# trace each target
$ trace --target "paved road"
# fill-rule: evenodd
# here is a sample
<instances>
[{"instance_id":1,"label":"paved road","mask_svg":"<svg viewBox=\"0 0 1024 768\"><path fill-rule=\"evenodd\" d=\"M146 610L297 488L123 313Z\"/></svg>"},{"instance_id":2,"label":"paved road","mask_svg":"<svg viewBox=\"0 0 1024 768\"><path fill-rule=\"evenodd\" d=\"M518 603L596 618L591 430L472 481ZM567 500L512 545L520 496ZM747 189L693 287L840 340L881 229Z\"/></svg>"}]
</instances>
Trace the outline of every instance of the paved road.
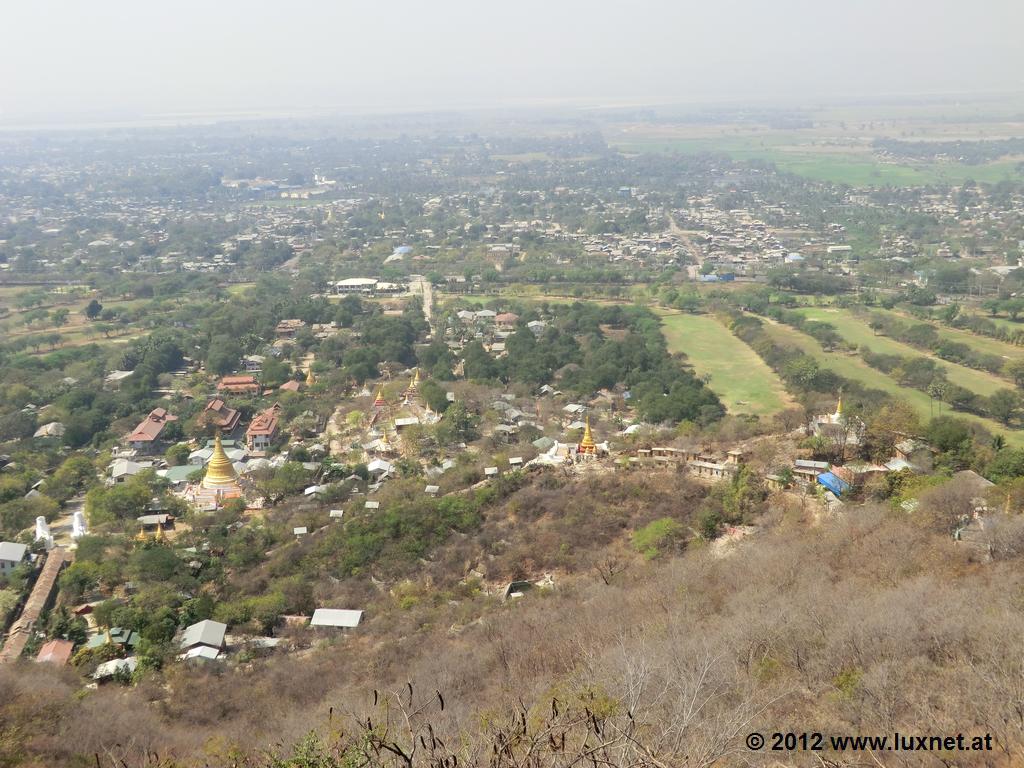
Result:
<instances>
[{"instance_id":1,"label":"paved road","mask_svg":"<svg viewBox=\"0 0 1024 768\"><path fill-rule=\"evenodd\" d=\"M411 276L410 283L410 291L413 293L421 293L423 304L423 312L428 324L432 324L433 287L428 279L422 276Z\"/></svg>"}]
</instances>

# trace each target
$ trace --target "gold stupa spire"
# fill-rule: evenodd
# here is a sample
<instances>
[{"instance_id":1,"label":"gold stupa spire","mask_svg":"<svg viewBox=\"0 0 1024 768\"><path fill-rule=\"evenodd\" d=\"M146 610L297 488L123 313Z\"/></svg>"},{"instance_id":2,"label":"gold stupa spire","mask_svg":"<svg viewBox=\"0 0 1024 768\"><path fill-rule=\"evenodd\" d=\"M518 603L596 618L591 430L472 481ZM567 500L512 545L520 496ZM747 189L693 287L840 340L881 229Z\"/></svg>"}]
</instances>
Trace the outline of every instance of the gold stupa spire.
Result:
<instances>
[{"instance_id":1,"label":"gold stupa spire","mask_svg":"<svg viewBox=\"0 0 1024 768\"><path fill-rule=\"evenodd\" d=\"M305 382L306 386L310 387L316 384L316 379L313 371L310 365L307 370L307 376Z\"/></svg>"},{"instance_id":2,"label":"gold stupa spire","mask_svg":"<svg viewBox=\"0 0 1024 768\"><path fill-rule=\"evenodd\" d=\"M597 446L592 434L589 413L586 418L586 422L583 436L578 446L578 452L582 454L595 454Z\"/></svg>"},{"instance_id":3,"label":"gold stupa spire","mask_svg":"<svg viewBox=\"0 0 1024 768\"><path fill-rule=\"evenodd\" d=\"M383 387L384 386L380 385L377 392L373 405L377 408L385 407L387 403L384 397L383 391Z\"/></svg>"},{"instance_id":4,"label":"gold stupa spire","mask_svg":"<svg viewBox=\"0 0 1024 768\"><path fill-rule=\"evenodd\" d=\"M415 370L414 377L411 381L405 393L405 400L407 405L414 397L418 396L418 390L420 382L420 374L418 366Z\"/></svg>"},{"instance_id":5,"label":"gold stupa spire","mask_svg":"<svg viewBox=\"0 0 1024 768\"><path fill-rule=\"evenodd\" d=\"M207 465L206 472L202 482L203 488L216 489L237 485L237 474L231 461L227 456L223 448L220 431L216 435L213 453Z\"/></svg>"}]
</instances>

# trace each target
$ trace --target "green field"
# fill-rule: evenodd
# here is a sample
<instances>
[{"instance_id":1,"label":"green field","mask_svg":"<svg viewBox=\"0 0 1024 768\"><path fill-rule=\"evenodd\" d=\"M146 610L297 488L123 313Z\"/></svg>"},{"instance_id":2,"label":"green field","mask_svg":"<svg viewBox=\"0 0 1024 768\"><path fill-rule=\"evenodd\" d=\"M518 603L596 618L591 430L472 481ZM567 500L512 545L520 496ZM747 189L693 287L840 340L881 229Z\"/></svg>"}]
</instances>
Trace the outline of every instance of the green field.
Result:
<instances>
[{"instance_id":1,"label":"green field","mask_svg":"<svg viewBox=\"0 0 1024 768\"><path fill-rule=\"evenodd\" d=\"M728 136L704 138L689 138L633 137L609 140L612 146L625 153L674 152L685 154L710 153L725 154L738 161L761 160L775 164L779 170L812 179L857 187L882 186L918 186L936 184L957 184L969 179L981 182L995 183L1005 180L1023 180L1024 176L1018 168L1019 159L1007 159L976 165L951 162L905 162L881 161L869 152L839 146L827 149L809 146L807 138L793 139L786 135L766 135Z\"/></svg>"},{"instance_id":2,"label":"green field","mask_svg":"<svg viewBox=\"0 0 1024 768\"><path fill-rule=\"evenodd\" d=\"M1024 348L1018 347L999 340L967 331L934 324L940 337L969 345L977 352L996 355L1009 359L1016 359L1024 357ZM883 310L873 310L909 323L923 322L911 315L900 312ZM1024 323L1016 323L1004 318L985 318L1014 331L1024 329Z\"/></svg>"},{"instance_id":3,"label":"green field","mask_svg":"<svg viewBox=\"0 0 1024 768\"><path fill-rule=\"evenodd\" d=\"M821 308L805 308L798 311L807 318L832 324L843 338L850 343L866 347L877 353L914 357L935 357L928 353L914 347L874 333L865 320L861 319L848 310ZM946 370L948 381L976 393L987 396L999 390L1012 386L1012 382L992 374L934 358ZM977 337L967 334L972 341Z\"/></svg>"},{"instance_id":4,"label":"green field","mask_svg":"<svg viewBox=\"0 0 1024 768\"><path fill-rule=\"evenodd\" d=\"M765 416L775 413L792 404L781 380L755 353L712 316L679 314L663 310L657 310L663 321L663 330L670 352L684 352L697 374L710 376L709 386L721 399L731 413L748 413Z\"/></svg>"},{"instance_id":5,"label":"green field","mask_svg":"<svg viewBox=\"0 0 1024 768\"><path fill-rule=\"evenodd\" d=\"M883 373L870 367L857 355L825 352L814 339L793 328L768 321L764 327L769 336L779 344L796 347L813 357L824 367L847 379L859 382L867 387L884 391L910 404L924 421L940 414L940 405L932 401L927 394L915 389L903 387ZM1024 447L1024 432L1008 429L992 420L951 410L942 404L941 412L980 424L994 434L1004 434L1008 443L1016 447Z\"/></svg>"}]
</instances>

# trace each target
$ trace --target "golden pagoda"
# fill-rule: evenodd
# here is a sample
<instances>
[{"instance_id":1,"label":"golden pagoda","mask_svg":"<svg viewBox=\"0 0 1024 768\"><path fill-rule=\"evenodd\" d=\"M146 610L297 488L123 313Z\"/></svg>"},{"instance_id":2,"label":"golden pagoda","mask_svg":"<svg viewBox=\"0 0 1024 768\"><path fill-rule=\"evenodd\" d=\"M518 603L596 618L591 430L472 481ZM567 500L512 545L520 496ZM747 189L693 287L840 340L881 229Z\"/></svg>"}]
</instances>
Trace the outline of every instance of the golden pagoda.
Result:
<instances>
[{"instance_id":1,"label":"golden pagoda","mask_svg":"<svg viewBox=\"0 0 1024 768\"><path fill-rule=\"evenodd\" d=\"M203 489L217 491L238 490L238 476L231 461L227 456L223 448L220 431L216 435L213 453L207 465L205 474L201 484Z\"/></svg>"},{"instance_id":2,"label":"golden pagoda","mask_svg":"<svg viewBox=\"0 0 1024 768\"><path fill-rule=\"evenodd\" d=\"M310 387L316 384L316 379L313 371L311 365L307 370L307 376L305 382L306 386Z\"/></svg>"},{"instance_id":3,"label":"golden pagoda","mask_svg":"<svg viewBox=\"0 0 1024 768\"><path fill-rule=\"evenodd\" d=\"M414 376L409 385L405 393L405 404L409 404L419 393L420 375L419 368L416 368Z\"/></svg>"},{"instance_id":4,"label":"golden pagoda","mask_svg":"<svg viewBox=\"0 0 1024 768\"><path fill-rule=\"evenodd\" d=\"M586 419L586 423L583 436L577 448L578 454L589 455L596 455L597 451L597 445L593 437L590 424L589 414Z\"/></svg>"},{"instance_id":5,"label":"golden pagoda","mask_svg":"<svg viewBox=\"0 0 1024 768\"><path fill-rule=\"evenodd\" d=\"M383 392L383 388L381 384L378 389L375 399L373 403L373 407L378 409L386 407L387 402L384 397Z\"/></svg>"}]
</instances>

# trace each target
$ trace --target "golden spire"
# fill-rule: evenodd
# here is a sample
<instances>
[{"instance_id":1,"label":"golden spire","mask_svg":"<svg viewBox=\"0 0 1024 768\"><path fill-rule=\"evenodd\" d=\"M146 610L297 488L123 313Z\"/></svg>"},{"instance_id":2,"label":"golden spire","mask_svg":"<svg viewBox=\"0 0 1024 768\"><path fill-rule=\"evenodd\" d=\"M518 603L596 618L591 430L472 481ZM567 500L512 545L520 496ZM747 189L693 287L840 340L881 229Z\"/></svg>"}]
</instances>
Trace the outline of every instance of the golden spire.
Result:
<instances>
[{"instance_id":1,"label":"golden spire","mask_svg":"<svg viewBox=\"0 0 1024 768\"><path fill-rule=\"evenodd\" d=\"M578 446L578 452L584 454L595 454L597 446L592 434L590 423L589 413L586 418L586 423L583 436Z\"/></svg>"},{"instance_id":2,"label":"golden spire","mask_svg":"<svg viewBox=\"0 0 1024 768\"><path fill-rule=\"evenodd\" d=\"M411 381L405 393L405 399L407 403L414 397L418 395L418 389L420 382L419 368L416 367L414 377Z\"/></svg>"},{"instance_id":3,"label":"golden spire","mask_svg":"<svg viewBox=\"0 0 1024 768\"><path fill-rule=\"evenodd\" d=\"M237 474L232 463L226 454L223 448L220 431L216 435L213 453L207 465L206 473L202 482L202 488L215 489L233 486L237 486Z\"/></svg>"},{"instance_id":4,"label":"golden spire","mask_svg":"<svg viewBox=\"0 0 1024 768\"><path fill-rule=\"evenodd\" d=\"M387 404L383 394L383 389L382 385L380 385L377 392L373 405L378 408L382 408Z\"/></svg>"},{"instance_id":5,"label":"golden spire","mask_svg":"<svg viewBox=\"0 0 1024 768\"><path fill-rule=\"evenodd\" d=\"M307 368L307 376L305 382L306 386L310 387L316 384L316 379L313 371L311 365Z\"/></svg>"}]
</instances>

